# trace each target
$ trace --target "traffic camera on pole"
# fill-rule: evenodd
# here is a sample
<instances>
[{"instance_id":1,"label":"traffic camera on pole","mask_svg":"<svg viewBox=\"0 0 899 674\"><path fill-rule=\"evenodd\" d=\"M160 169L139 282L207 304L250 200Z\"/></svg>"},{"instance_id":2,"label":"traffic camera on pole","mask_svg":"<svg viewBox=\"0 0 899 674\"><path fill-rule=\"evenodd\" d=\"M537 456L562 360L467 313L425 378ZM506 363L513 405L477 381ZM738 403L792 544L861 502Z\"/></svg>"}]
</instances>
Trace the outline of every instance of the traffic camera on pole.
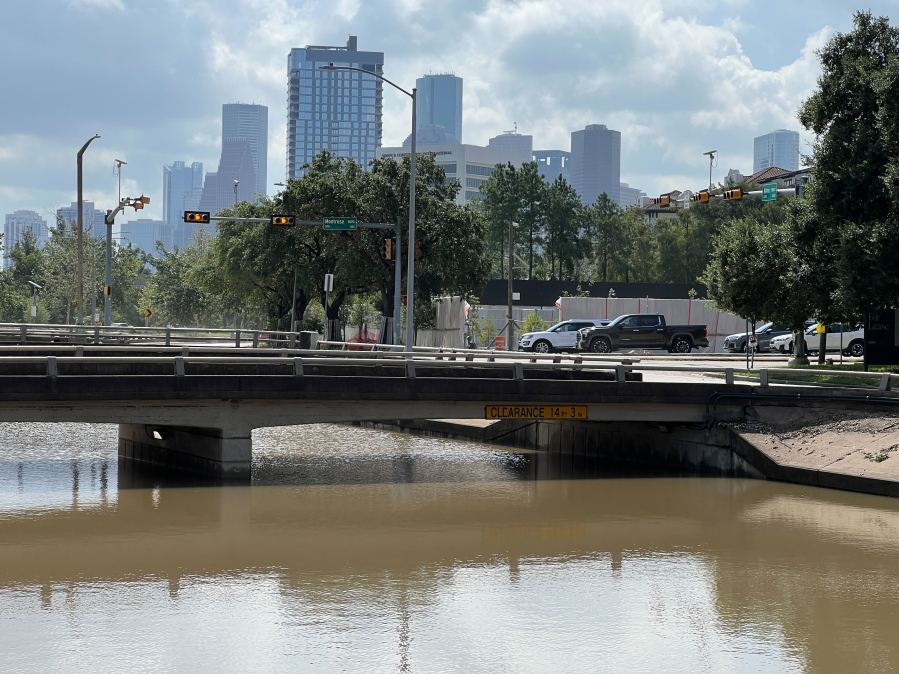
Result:
<instances>
[{"instance_id":1,"label":"traffic camera on pole","mask_svg":"<svg viewBox=\"0 0 899 674\"><path fill-rule=\"evenodd\" d=\"M184 211L183 221L187 223L210 223L210 212L188 211Z\"/></svg>"},{"instance_id":2,"label":"traffic camera on pole","mask_svg":"<svg viewBox=\"0 0 899 674\"><path fill-rule=\"evenodd\" d=\"M295 217L288 215L273 215L270 219L270 223L274 226L291 227L295 225Z\"/></svg>"},{"instance_id":3,"label":"traffic camera on pole","mask_svg":"<svg viewBox=\"0 0 899 674\"><path fill-rule=\"evenodd\" d=\"M740 188L733 188L724 192L723 198L726 200L734 200L732 201L741 200L744 196L744 191Z\"/></svg>"}]
</instances>

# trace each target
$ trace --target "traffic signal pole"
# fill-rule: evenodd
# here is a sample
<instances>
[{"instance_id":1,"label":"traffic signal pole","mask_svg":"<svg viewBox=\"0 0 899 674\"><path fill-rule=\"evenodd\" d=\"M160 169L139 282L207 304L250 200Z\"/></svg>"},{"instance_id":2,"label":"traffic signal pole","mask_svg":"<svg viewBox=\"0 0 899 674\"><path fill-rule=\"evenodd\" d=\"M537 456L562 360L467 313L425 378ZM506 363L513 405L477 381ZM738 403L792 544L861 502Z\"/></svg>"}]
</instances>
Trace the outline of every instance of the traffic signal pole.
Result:
<instances>
[{"instance_id":1,"label":"traffic signal pole","mask_svg":"<svg viewBox=\"0 0 899 674\"><path fill-rule=\"evenodd\" d=\"M399 220L395 225L394 266L394 288L393 311L393 334L394 344L401 345L402 331L401 311L402 259L402 244L400 226Z\"/></svg>"}]
</instances>

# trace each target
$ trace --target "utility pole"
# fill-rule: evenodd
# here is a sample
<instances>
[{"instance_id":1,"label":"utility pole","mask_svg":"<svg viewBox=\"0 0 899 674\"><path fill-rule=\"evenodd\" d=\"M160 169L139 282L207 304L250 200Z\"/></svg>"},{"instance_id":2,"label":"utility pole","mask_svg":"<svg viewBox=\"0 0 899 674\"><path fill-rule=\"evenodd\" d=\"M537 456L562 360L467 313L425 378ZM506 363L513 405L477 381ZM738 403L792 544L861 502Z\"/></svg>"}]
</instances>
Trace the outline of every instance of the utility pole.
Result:
<instances>
[{"instance_id":1,"label":"utility pole","mask_svg":"<svg viewBox=\"0 0 899 674\"><path fill-rule=\"evenodd\" d=\"M78 325L83 324L84 314L84 292L83 269L83 181L82 172L83 154L94 140L100 138L100 134L96 134L85 142L76 155L77 173L77 230L76 234L77 240L76 284L78 288Z\"/></svg>"},{"instance_id":2,"label":"utility pole","mask_svg":"<svg viewBox=\"0 0 899 674\"><path fill-rule=\"evenodd\" d=\"M238 189L240 181L236 179L233 181L234 199L234 205L236 206L238 202Z\"/></svg>"},{"instance_id":3,"label":"utility pole","mask_svg":"<svg viewBox=\"0 0 899 674\"><path fill-rule=\"evenodd\" d=\"M110 219L111 210L107 210L105 222L106 222L106 284L104 288L104 318L103 323L106 327L111 325L111 296L112 274L112 229L113 225ZM128 162L115 158L116 169L118 176L118 203L121 204L121 178L122 168L120 168Z\"/></svg>"}]
</instances>

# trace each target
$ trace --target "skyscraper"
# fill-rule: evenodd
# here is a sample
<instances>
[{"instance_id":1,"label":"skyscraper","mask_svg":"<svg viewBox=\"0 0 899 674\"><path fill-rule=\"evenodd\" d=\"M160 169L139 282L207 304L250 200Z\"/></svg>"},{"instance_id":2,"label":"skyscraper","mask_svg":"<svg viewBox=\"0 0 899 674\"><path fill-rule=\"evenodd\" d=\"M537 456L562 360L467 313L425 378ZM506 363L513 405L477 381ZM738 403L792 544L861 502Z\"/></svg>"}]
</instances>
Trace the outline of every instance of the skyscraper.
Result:
<instances>
[{"instance_id":1,"label":"skyscraper","mask_svg":"<svg viewBox=\"0 0 899 674\"><path fill-rule=\"evenodd\" d=\"M510 157L510 161L514 166L518 167L533 160L533 136L519 133L516 129L512 131L507 131L488 140L488 147Z\"/></svg>"},{"instance_id":2,"label":"skyscraper","mask_svg":"<svg viewBox=\"0 0 899 674\"><path fill-rule=\"evenodd\" d=\"M90 201L83 201L83 218L84 236L90 236L96 239L104 240L106 235L105 212L99 208L95 208L94 202ZM57 220L62 220L71 231L75 231L77 227L77 202L72 202L70 206L62 207L58 208L56 212Z\"/></svg>"},{"instance_id":3,"label":"skyscraper","mask_svg":"<svg viewBox=\"0 0 899 674\"><path fill-rule=\"evenodd\" d=\"M249 146L249 153L255 182L250 185L254 196L267 194L267 148L268 126L268 111L267 106L235 103L222 105L222 131L223 145L226 140L235 139L235 140L246 139Z\"/></svg>"},{"instance_id":4,"label":"skyscraper","mask_svg":"<svg viewBox=\"0 0 899 674\"><path fill-rule=\"evenodd\" d=\"M462 111L463 79L450 74L439 74L435 75L426 75L416 80L417 95L416 126L419 130L434 126L441 127L447 132L454 143L462 143Z\"/></svg>"},{"instance_id":5,"label":"skyscraper","mask_svg":"<svg viewBox=\"0 0 899 674\"><path fill-rule=\"evenodd\" d=\"M580 130L571 133L571 155L570 168L571 182L584 204L592 204L600 194L605 193L616 204L620 204L620 149L621 137L620 132L608 129L605 125L591 124Z\"/></svg>"},{"instance_id":6,"label":"skyscraper","mask_svg":"<svg viewBox=\"0 0 899 674\"><path fill-rule=\"evenodd\" d=\"M198 210L203 186L203 163L194 161L190 166L186 166L184 161L175 161L172 165L163 167L163 218L173 229L173 243L183 249L190 241L183 238L184 229L183 212L187 210Z\"/></svg>"},{"instance_id":7,"label":"skyscraper","mask_svg":"<svg viewBox=\"0 0 899 674\"><path fill-rule=\"evenodd\" d=\"M34 235L37 247L42 247L50 237L47 223L37 212L29 210L17 210L12 213L6 214L2 242L2 262L0 268L5 269L9 267L11 263L9 255L13 249L23 238L27 230Z\"/></svg>"},{"instance_id":8,"label":"skyscraper","mask_svg":"<svg viewBox=\"0 0 899 674\"><path fill-rule=\"evenodd\" d=\"M779 129L755 138L754 145L753 173L767 168L776 167L791 171L799 170L799 150L800 140L798 132L783 129Z\"/></svg>"},{"instance_id":9,"label":"skyscraper","mask_svg":"<svg viewBox=\"0 0 899 674\"><path fill-rule=\"evenodd\" d=\"M235 104L223 104L222 109L222 150L217 173L207 173L200 200L200 210L216 213L238 201L253 201L257 195L266 193L267 133L267 107L259 105ZM190 233L184 228L189 240Z\"/></svg>"},{"instance_id":10,"label":"skyscraper","mask_svg":"<svg viewBox=\"0 0 899 674\"><path fill-rule=\"evenodd\" d=\"M303 166L325 149L338 156L352 158L366 168L374 158L382 137L382 84L380 80L367 74L353 71L324 71L321 66L331 64L357 67L382 75L384 56L382 52L358 52L356 36L349 36L346 46L310 46L292 49L288 56L288 91L287 178L294 178L303 175Z\"/></svg>"},{"instance_id":11,"label":"skyscraper","mask_svg":"<svg viewBox=\"0 0 899 674\"><path fill-rule=\"evenodd\" d=\"M563 150L535 150L533 153L534 160L537 164L537 169L541 176L548 182L553 182L560 176L570 183L571 178L570 173L570 167L571 153Z\"/></svg>"}]
</instances>

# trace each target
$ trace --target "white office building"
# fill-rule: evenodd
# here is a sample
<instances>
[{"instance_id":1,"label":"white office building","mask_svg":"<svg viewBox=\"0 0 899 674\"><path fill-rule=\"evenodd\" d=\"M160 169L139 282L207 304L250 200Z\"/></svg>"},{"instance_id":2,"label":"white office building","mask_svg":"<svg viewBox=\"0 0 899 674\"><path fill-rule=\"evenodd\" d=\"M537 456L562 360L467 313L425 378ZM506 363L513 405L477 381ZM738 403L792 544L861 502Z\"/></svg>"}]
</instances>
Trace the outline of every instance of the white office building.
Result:
<instances>
[{"instance_id":1,"label":"white office building","mask_svg":"<svg viewBox=\"0 0 899 674\"><path fill-rule=\"evenodd\" d=\"M461 205L480 200L480 186L492 173L497 164L517 163L518 157L510 154L506 151L494 148L455 143L431 144L418 144L417 149L418 155L430 153L436 155L436 161L445 171L447 180L457 180L461 186L456 201ZM378 149L377 156L397 158L409 156L409 144L402 147L384 147Z\"/></svg>"},{"instance_id":2,"label":"white office building","mask_svg":"<svg viewBox=\"0 0 899 674\"><path fill-rule=\"evenodd\" d=\"M488 148L500 154L508 156L511 163L516 167L529 162L533 161L533 136L519 133L516 129L512 131L507 131L488 140Z\"/></svg>"}]
</instances>

